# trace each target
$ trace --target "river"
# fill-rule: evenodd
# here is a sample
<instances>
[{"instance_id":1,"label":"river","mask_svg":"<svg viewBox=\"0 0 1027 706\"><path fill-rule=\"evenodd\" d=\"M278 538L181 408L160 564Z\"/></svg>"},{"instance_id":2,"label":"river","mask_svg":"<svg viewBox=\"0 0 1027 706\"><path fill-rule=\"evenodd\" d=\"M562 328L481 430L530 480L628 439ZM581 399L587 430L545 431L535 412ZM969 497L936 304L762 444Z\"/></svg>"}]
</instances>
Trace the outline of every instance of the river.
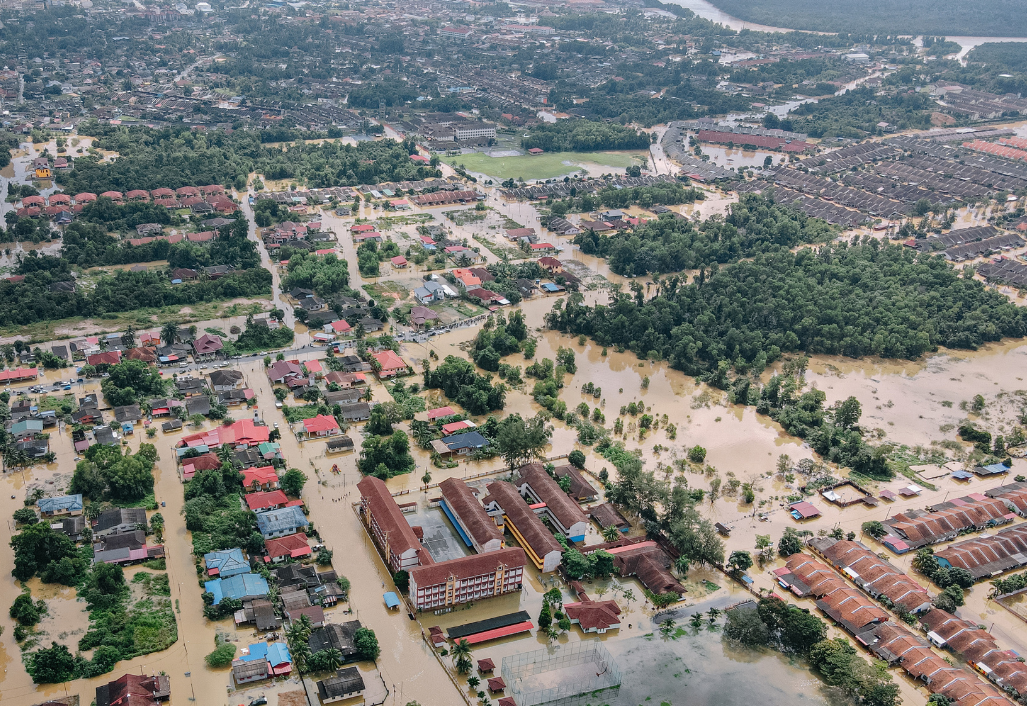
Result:
<instances>
[{"instance_id":1,"label":"river","mask_svg":"<svg viewBox=\"0 0 1027 706\"><path fill-rule=\"evenodd\" d=\"M785 33L796 30L750 23L734 17L722 11L707 0L665 0L669 2L691 10L698 16L723 25L737 31L744 29L756 31ZM961 58L973 48L983 43L1000 42L1027 42L1027 37L987 37L949 36L945 39L958 43L963 48L958 57Z\"/></svg>"}]
</instances>

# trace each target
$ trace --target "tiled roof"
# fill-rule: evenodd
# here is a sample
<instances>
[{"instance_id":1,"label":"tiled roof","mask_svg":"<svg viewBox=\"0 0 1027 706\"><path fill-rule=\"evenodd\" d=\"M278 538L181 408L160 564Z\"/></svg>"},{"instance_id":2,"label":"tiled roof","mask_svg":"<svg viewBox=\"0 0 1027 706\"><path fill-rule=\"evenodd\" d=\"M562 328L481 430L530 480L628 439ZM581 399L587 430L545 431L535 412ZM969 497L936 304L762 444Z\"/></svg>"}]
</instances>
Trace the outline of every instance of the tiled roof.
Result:
<instances>
[{"instance_id":1,"label":"tiled roof","mask_svg":"<svg viewBox=\"0 0 1027 706\"><path fill-rule=\"evenodd\" d=\"M576 603L565 603L563 607L566 614L572 620L578 620L583 630L598 629L606 629L620 625L620 609L615 601L593 601L589 600Z\"/></svg>"},{"instance_id":2,"label":"tiled roof","mask_svg":"<svg viewBox=\"0 0 1027 706\"><path fill-rule=\"evenodd\" d=\"M503 541L503 532L496 525L494 521L486 512L465 482L456 478L449 478L439 483L439 489L449 508L454 512L477 543L482 546L493 540Z\"/></svg>"},{"instance_id":3,"label":"tiled roof","mask_svg":"<svg viewBox=\"0 0 1027 706\"><path fill-rule=\"evenodd\" d=\"M383 481L373 476L366 476L356 485L362 496L366 500L372 515L383 532L387 533L390 547L393 552L400 555L411 549L417 551L421 546L408 522Z\"/></svg>"},{"instance_id":4,"label":"tiled roof","mask_svg":"<svg viewBox=\"0 0 1027 706\"><path fill-rule=\"evenodd\" d=\"M518 483L527 483L534 494L538 496L541 501L546 503L549 510L566 529L579 522L587 522L587 518L579 506L560 487L557 482L548 475L541 464L534 463L522 467L519 472L520 476Z\"/></svg>"},{"instance_id":5,"label":"tiled roof","mask_svg":"<svg viewBox=\"0 0 1027 706\"><path fill-rule=\"evenodd\" d=\"M409 570L411 582L422 588L444 583L450 579L460 580L493 573L503 565L507 571L525 566L526 556L524 550L519 547L509 547L497 551L467 556L439 563L414 567Z\"/></svg>"},{"instance_id":6,"label":"tiled roof","mask_svg":"<svg viewBox=\"0 0 1027 706\"><path fill-rule=\"evenodd\" d=\"M528 544L531 550L540 560L553 551L561 552L562 548L553 535L543 524L520 495L514 486L504 481L495 481L487 486L488 494L482 501L486 506L491 502L496 502L503 512Z\"/></svg>"}]
</instances>

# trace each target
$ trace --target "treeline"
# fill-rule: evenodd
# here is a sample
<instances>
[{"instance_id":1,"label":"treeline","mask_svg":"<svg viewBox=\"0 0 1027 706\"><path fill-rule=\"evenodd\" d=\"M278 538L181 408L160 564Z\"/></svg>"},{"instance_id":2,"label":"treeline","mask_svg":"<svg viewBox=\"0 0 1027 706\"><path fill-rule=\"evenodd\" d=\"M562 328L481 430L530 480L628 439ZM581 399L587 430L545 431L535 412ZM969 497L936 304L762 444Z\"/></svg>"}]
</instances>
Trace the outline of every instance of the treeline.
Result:
<instances>
[{"instance_id":1,"label":"treeline","mask_svg":"<svg viewBox=\"0 0 1027 706\"><path fill-rule=\"evenodd\" d=\"M297 142L285 144L268 144L263 138L264 130L249 130L194 132L185 126L154 129L143 127L124 128L89 123L79 132L96 136L95 147L118 152L119 160L104 162L92 157L78 157L71 172L58 174L57 180L67 193L117 191L217 184L243 189L251 172L263 173L269 180L296 179L311 187L351 186L391 181L418 180L440 176L439 170L411 162L409 146L393 140L366 141L353 145L330 141L313 144L301 141L313 135L288 131L280 135Z\"/></svg>"},{"instance_id":2,"label":"treeline","mask_svg":"<svg viewBox=\"0 0 1027 706\"><path fill-rule=\"evenodd\" d=\"M101 225L76 220L65 229L60 257L72 264L85 268L167 260L170 268L196 268L214 265L229 265L245 270L258 267L261 261L255 243L247 237L247 222L243 215L237 211L235 223L220 228L214 240L206 244L198 245L184 241L172 244L165 239L158 239L142 245L134 245L110 235Z\"/></svg>"},{"instance_id":3,"label":"treeline","mask_svg":"<svg viewBox=\"0 0 1027 706\"><path fill-rule=\"evenodd\" d=\"M815 138L834 137L847 137L861 139L869 135L882 133L877 123L886 122L897 130L926 129L930 127L931 112L937 107L927 94L902 92L894 95L879 94L870 88L856 88L838 96L830 96L813 103L804 103L790 112L793 129Z\"/></svg>"},{"instance_id":4,"label":"treeline","mask_svg":"<svg viewBox=\"0 0 1027 706\"><path fill-rule=\"evenodd\" d=\"M71 278L66 263L51 257L64 265L63 269L33 271L26 274L23 282L0 281L0 326L25 325L37 322L82 316L87 317L139 309L169 306L184 306L239 297L254 297L271 294L272 274L262 267L235 272L220 278L172 286L164 272L151 271L143 272L118 271L114 275L101 277L91 291L80 289L73 292L54 292L49 289L51 284ZM34 258L26 258L25 264Z\"/></svg>"},{"instance_id":5,"label":"treeline","mask_svg":"<svg viewBox=\"0 0 1027 706\"><path fill-rule=\"evenodd\" d=\"M721 10L746 22L818 32L854 32L886 35L890 33L948 35L999 36L1027 36L1022 17L1022 4L1016 0L999 0L970 8L959 0L862 0L845 4L825 3L814 0L764 0L756 4L745 0L717 0L715 4Z\"/></svg>"},{"instance_id":6,"label":"treeline","mask_svg":"<svg viewBox=\"0 0 1027 706\"><path fill-rule=\"evenodd\" d=\"M1027 312L971 278L962 276L940 257L920 255L898 245L882 245L873 238L862 242L763 254L723 269L711 268L709 276L702 272L688 285L676 276L661 284L659 295L647 301L620 293L610 305L585 306L576 295L556 304L545 320L550 328L593 337L601 345L630 349L640 357L667 360L674 367L694 376L718 371L721 361L741 372L757 370L783 353L800 352L859 357L866 355L914 359L940 346L975 349L983 343L1027 334Z\"/></svg>"},{"instance_id":7,"label":"treeline","mask_svg":"<svg viewBox=\"0 0 1027 706\"><path fill-rule=\"evenodd\" d=\"M611 150L633 150L648 149L650 142L649 136L634 129L615 124L580 120L574 121L567 120L554 123L544 123L531 129L529 135L521 139L521 146L525 149L540 148L548 152Z\"/></svg>"},{"instance_id":8,"label":"treeline","mask_svg":"<svg viewBox=\"0 0 1027 706\"><path fill-rule=\"evenodd\" d=\"M583 253L607 258L612 272L627 276L674 272L727 263L761 254L788 249L801 244L824 242L832 238L836 231L824 222L754 195L744 195L739 203L732 205L727 218L712 217L698 224L687 219L665 216L632 230L603 236L589 230L575 236L574 243L581 247Z\"/></svg>"}]
</instances>

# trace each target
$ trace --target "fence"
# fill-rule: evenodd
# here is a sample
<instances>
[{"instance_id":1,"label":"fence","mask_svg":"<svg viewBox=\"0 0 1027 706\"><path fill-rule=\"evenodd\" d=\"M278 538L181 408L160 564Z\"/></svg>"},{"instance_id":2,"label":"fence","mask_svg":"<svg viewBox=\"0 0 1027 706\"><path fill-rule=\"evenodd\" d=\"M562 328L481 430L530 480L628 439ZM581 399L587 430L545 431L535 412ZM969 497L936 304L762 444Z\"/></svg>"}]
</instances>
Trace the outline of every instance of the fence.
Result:
<instances>
[{"instance_id":1,"label":"fence","mask_svg":"<svg viewBox=\"0 0 1027 706\"><path fill-rule=\"evenodd\" d=\"M555 646L535 651L505 657L502 662L502 673L519 706L534 706L560 701L573 701L574 697L621 685L621 675L616 663L601 641L597 639Z\"/></svg>"}]
</instances>

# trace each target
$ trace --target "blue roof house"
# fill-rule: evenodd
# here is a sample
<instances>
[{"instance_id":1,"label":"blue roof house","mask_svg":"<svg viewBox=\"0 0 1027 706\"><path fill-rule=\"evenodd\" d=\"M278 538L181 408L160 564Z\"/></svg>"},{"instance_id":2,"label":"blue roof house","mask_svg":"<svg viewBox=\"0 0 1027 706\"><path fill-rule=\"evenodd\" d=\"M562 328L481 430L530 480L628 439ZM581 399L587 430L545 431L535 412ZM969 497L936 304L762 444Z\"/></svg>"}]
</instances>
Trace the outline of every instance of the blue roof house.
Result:
<instances>
[{"instance_id":1,"label":"blue roof house","mask_svg":"<svg viewBox=\"0 0 1027 706\"><path fill-rule=\"evenodd\" d=\"M488 441L480 432L474 431L448 436L439 440L451 453L468 454L477 449L483 448L488 445Z\"/></svg>"},{"instance_id":2,"label":"blue roof house","mask_svg":"<svg viewBox=\"0 0 1027 706\"><path fill-rule=\"evenodd\" d=\"M265 597L269 589L266 579L257 574L248 573L236 575L225 579L216 579L212 581L205 582L205 589L214 595L214 605L218 605L225 598L234 599L242 601Z\"/></svg>"},{"instance_id":3,"label":"blue roof house","mask_svg":"<svg viewBox=\"0 0 1027 706\"><path fill-rule=\"evenodd\" d=\"M258 529L265 538L279 537L293 534L308 526L308 522L300 507L293 506L256 514Z\"/></svg>"},{"instance_id":4,"label":"blue roof house","mask_svg":"<svg viewBox=\"0 0 1027 706\"><path fill-rule=\"evenodd\" d=\"M223 578L229 578L233 576L250 572L250 567L239 547L228 550L222 550L208 553L204 555L204 559L208 575Z\"/></svg>"},{"instance_id":5,"label":"blue roof house","mask_svg":"<svg viewBox=\"0 0 1027 706\"><path fill-rule=\"evenodd\" d=\"M83 513L83 496L80 494L74 494L40 499L37 503L41 513L45 517L50 517L58 515L77 515Z\"/></svg>"}]
</instances>

